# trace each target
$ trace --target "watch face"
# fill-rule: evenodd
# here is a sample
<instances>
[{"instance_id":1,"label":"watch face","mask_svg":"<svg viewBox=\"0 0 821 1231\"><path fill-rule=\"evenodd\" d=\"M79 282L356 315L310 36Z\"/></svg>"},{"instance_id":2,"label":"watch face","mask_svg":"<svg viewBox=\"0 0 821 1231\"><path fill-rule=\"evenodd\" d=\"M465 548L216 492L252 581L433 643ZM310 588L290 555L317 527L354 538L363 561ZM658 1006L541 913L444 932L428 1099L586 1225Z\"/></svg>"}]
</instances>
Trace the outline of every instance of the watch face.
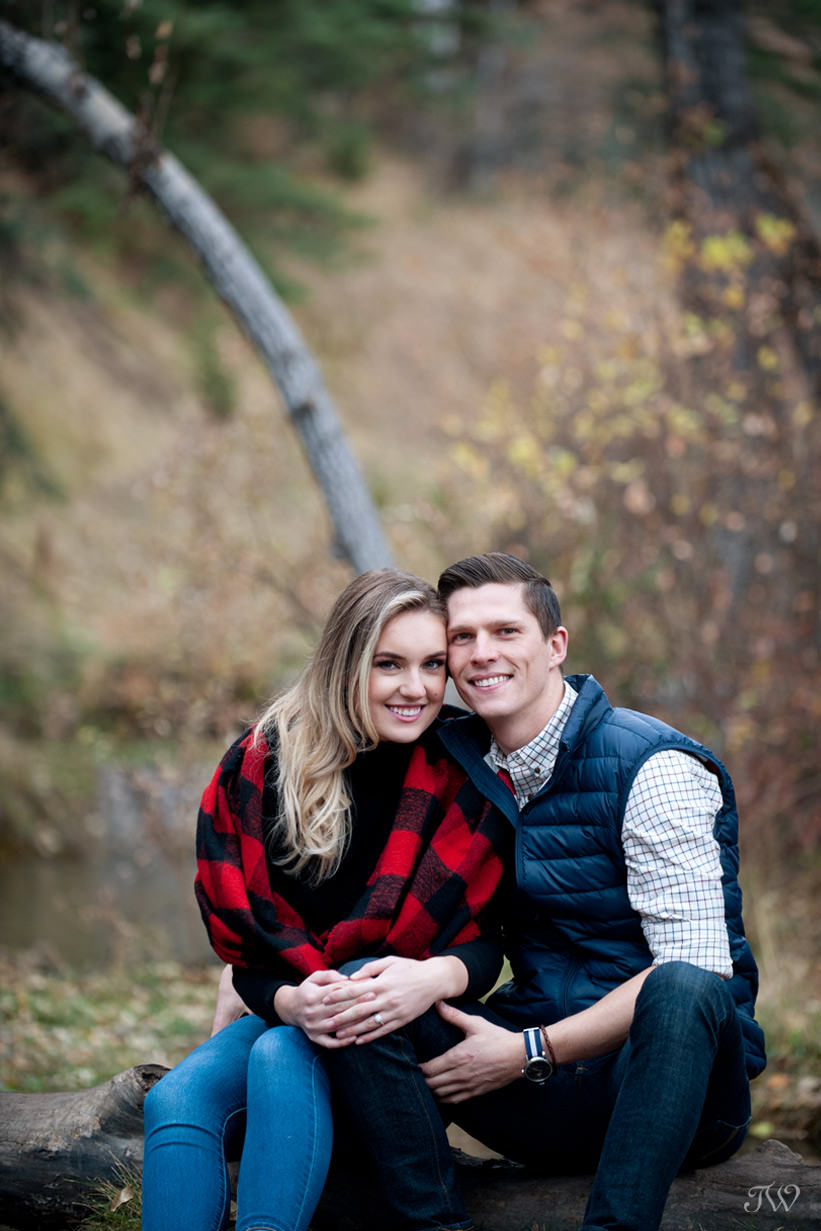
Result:
<instances>
[{"instance_id":1,"label":"watch face","mask_svg":"<svg viewBox=\"0 0 821 1231\"><path fill-rule=\"evenodd\" d=\"M524 1070L524 1075L530 1080L537 1083L543 1083L547 1081L553 1073L552 1065L549 1060L542 1056L534 1057L527 1061Z\"/></svg>"}]
</instances>

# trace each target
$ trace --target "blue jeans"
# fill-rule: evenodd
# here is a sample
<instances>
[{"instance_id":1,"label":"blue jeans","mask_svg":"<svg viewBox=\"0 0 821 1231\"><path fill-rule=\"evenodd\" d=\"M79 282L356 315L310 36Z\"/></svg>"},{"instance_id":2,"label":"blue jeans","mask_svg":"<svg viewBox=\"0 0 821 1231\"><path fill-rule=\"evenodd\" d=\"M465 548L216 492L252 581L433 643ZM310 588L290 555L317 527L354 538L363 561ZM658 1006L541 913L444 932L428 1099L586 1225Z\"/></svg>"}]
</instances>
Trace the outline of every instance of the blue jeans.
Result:
<instances>
[{"instance_id":1,"label":"blue jeans","mask_svg":"<svg viewBox=\"0 0 821 1231\"><path fill-rule=\"evenodd\" d=\"M149 1091L144 1104L145 1146L143 1169L143 1231L219 1231L226 1226L231 1198L227 1159L241 1156L237 1195L237 1231L306 1231L320 1197L329 1166L333 1134L328 1080L320 1053L299 1028L283 1026L270 1028L259 1017L246 1015L202 1044Z\"/></svg>"},{"instance_id":2,"label":"blue jeans","mask_svg":"<svg viewBox=\"0 0 821 1231\"><path fill-rule=\"evenodd\" d=\"M741 1145L751 1113L742 1035L732 996L721 978L682 962L661 965L647 977L639 995L628 1040L618 1052L563 1067L542 1087L523 1079L466 1103L437 1109L417 1064L446 1050L464 1037L432 1010L402 1030L368 1045L331 1052L326 1060L335 1094L352 1118L380 1176L383 1197L398 1228L452 1226L453 1208L463 1210L443 1120L445 1116L496 1151L548 1174L596 1171L583 1226L584 1231L654 1231L660 1224L670 1184L681 1167L706 1165L728 1159ZM501 1025L510 1026L481 1004L472 1010Z\"/></svg>"}]
</instances>

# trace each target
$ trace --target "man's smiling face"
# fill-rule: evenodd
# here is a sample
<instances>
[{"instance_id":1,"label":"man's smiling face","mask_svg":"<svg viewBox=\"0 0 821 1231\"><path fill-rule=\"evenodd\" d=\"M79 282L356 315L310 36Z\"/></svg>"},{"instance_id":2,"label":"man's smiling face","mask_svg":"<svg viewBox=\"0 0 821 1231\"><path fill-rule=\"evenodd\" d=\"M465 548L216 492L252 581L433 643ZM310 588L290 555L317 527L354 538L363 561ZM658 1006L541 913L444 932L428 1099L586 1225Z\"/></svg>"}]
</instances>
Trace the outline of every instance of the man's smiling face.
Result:
<instances>
[{"instance_id":1,"label":"man's smiling face","mask_svg":"<svg viewBox=\"0 0 821 1231\"><path fill-rule=\"evenodd\" d=\"M536 617L525 604L523 584L490 583L479 587L458 589L448 597L448 667L461 698L488 723L502 750L508 752L529 742L544 728L561 700L563 687L560 665L566 656L567 634L563 626L546 639Z\"/></svg>"}]
</instances>

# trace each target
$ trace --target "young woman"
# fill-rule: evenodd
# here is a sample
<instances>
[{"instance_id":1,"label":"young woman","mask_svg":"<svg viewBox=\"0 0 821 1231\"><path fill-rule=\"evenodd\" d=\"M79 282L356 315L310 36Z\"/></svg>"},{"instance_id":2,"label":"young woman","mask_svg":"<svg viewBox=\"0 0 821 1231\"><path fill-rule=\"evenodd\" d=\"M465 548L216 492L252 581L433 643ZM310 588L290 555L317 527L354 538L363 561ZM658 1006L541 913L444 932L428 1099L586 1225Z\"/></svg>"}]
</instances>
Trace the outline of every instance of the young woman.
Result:
<instances>
[{"instance_id":1,"label":"young woman","mask_svg":"<svg viewBox=\"0 0 821 1231\"><path fill-rule=\"evenodd\" d=\"M330 1162L332 1123L324 1051L365 1044L413 1020L441 999L484 994L497 976L502 956L489 905L501 877L505 824L445 755L433 726L443 703L446 678L445 616L433 587L411 575L388 569L362 573L338 597L314 656L297 682L228 750L203 798L198 825L197 897L212 946L233 969L235 987L252 1012L216 1033L156 1085L145 1100L143 1231L222 1231L229 1213L230 1189L226 1161L242 1145L236 1231L305 1231L318 1201ZM450 1228L470 1227L457 1193Z\"/></svg>"}]
</instances>

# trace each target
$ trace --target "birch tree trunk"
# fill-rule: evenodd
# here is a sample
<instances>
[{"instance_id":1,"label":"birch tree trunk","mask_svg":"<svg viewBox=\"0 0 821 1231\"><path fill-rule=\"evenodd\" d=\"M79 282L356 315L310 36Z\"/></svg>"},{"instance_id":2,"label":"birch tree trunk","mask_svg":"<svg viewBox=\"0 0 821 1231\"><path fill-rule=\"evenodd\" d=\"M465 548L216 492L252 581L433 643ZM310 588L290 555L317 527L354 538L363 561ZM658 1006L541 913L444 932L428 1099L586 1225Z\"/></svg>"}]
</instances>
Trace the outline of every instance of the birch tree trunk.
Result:
<instances>
[{"instance_id":1,"label":"birch tree trunk","mask_svg":"<svg viewBox=\"0 0 821 1231\"><path fill-rule=\"evenodd\" d=\"M128 111L96 81L85 74L61 46L37 39L0 20L0 64L21 85L33 90L73 118L95 148L123 168L152 195L172 223L184 235L204 265L211 282L257 350L278 387L328 507L340 550L357 571L391 564L391 554L361 472L344 437L337 414L318 367L297 326L242 240L208 195L173 155L156 147L150 135Z\"/></svg>"}]
</instances>

